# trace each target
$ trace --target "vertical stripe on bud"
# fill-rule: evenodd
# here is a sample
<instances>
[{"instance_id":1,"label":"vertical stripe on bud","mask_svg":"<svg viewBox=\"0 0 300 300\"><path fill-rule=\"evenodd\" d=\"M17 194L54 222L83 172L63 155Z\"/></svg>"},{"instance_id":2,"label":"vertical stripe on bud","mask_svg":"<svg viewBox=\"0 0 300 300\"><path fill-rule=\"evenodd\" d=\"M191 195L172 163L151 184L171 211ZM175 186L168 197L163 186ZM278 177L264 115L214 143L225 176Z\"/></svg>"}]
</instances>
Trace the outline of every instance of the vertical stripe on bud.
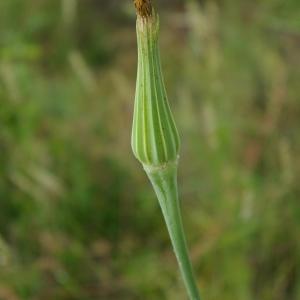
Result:
<instances>
[{"instance_id":1,"label":"vertical stripe on bud","mask_svg":"<svg viewBox=\"0 0 300 300\"><path fill-rule=\"evenodd\" d=\"M179 150L179 138L173 117L168 102L163 79L161 67L158 43L159 23L158 17L153 10L152 13L147 15L139 14L137 20L138 65L136 89L132 135L131 143L133 151L137 159L146 166L160 166L170 162L177 161Z\"/></svg>"}]
</instances>

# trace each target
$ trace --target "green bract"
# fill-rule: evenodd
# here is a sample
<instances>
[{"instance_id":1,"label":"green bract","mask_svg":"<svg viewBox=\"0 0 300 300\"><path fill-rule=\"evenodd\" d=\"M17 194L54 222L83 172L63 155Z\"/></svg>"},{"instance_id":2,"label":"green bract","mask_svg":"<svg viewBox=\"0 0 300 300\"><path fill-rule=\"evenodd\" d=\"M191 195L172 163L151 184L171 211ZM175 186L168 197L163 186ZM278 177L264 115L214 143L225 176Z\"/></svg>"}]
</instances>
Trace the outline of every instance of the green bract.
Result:
<instances>
[{"instance_id":1,"label":"green bract","mask_svg":"<svg viewBox=\"0 0 300 300\"><path fill-rule=\"evenodd\" d=\"M168 102L162 74L158 44L159 20L157 15L154 13L146 18L138 16L137 23L138 59L138 65L136 91L132 135L132 148L135 155L138 160L145 165L161 166L169 162L176 161L179 153L179 138L173 117Z\"/></svg>"}]
</instances>

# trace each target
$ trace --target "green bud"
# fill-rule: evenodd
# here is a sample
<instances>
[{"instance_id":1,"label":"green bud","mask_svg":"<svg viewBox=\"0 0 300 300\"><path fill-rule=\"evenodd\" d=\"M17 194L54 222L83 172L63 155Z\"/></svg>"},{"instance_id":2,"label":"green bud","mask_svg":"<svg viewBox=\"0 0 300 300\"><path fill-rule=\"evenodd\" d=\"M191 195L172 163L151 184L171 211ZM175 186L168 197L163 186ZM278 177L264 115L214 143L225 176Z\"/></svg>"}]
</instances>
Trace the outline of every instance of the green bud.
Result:
<instances>
[{"instance_id":1,"label":"green bud","mask_svg":"<svg viewBox=\"0 0 300 300\"><path fill-rule=\"evenodd\" d=\"M177 187L177 166L180 141L173 117L168 102L162 75L158 43L159 25L159 20L152 6L151 0L134 0L137 13L137 33L138 55L138 65L136 89L133 126L131 143L134 154L138 160L142 163L146 173L151 182L158 199L167 227L179 266L190 300L200 300L200 297L189 257L183 228L181 218Z\"/></svg>"},{"instance_id":2,"label":"green bud","mask_svg":"<svg viewBox=\"0 0 300 300\"><path fill-rule=\"evenodd\" d=\"M168 103L161 67L158 42L159 26L159 18L153 10L152 13L144 15L140 14L137 19L138 68L137 74L136 90L131 145L135 156L145 167L150 166L161 166L171 162L176 162L178 157L180 141L173 117Z\"/></svg>"}]
</instances>

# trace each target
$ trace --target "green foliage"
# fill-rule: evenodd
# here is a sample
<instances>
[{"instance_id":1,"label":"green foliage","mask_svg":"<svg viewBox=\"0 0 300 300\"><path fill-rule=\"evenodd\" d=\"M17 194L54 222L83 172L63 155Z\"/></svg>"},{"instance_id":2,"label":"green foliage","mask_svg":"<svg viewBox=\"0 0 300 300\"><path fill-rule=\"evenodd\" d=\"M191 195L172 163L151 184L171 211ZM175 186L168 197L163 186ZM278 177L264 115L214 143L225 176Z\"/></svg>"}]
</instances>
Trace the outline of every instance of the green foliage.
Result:
<instances>
[{"instance_id":1,"label":"green foliage","mask_svg":"<svg viewBox=\"0 0 300 300\"><path fill-rule=\"evenodd\" d=\"M45 300L88 299L185 299L185 295L169 245L169 239L154 195L130 149L130 137L136 67L135 18L130 1L112 1L107 7L100 1L60 0L1 0L0 5L0 299L41 299ZM300 1L269 0L265 1L201 1L183 1L179 2L161 1L162 32L160 41L167 87L182 141L181 161L179 166L183 219L204 300L225 300L295 300L300 298L300 191L299 187L300 69L299 51L300 23Z\"/></svg>"}]
</instances>

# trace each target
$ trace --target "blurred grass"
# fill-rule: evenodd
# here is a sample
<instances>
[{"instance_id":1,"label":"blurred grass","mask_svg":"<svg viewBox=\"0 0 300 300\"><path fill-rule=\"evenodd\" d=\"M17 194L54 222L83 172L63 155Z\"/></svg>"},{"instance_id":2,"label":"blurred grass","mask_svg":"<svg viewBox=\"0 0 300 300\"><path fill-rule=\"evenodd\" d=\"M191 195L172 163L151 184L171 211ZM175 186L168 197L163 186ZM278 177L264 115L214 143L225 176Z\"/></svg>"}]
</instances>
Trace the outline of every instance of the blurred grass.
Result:
<instances>
[{"instance_id":1,"label":"blurred grass","mask_svg":"<svg viewBox=\"0 0 300 300\"><path fill-rule=\"evenodd\" d=\"M130 1L30 0L1 0L0 8L0 300L29 299L146 299L186 299L157 202L143 172L131 153L130 144L131 120L136 68L135 17ZM162 28L161 41L162 55L169 95L182 138L180 180L183 214L193 261L204 299L234 299L291 300L300 298L300 207L299 201L300 155L300 84L300 2L296 0L284 1L275 0L246 2L240 1L166 1L159 1Z\"/></svg>"}]
</instances>

